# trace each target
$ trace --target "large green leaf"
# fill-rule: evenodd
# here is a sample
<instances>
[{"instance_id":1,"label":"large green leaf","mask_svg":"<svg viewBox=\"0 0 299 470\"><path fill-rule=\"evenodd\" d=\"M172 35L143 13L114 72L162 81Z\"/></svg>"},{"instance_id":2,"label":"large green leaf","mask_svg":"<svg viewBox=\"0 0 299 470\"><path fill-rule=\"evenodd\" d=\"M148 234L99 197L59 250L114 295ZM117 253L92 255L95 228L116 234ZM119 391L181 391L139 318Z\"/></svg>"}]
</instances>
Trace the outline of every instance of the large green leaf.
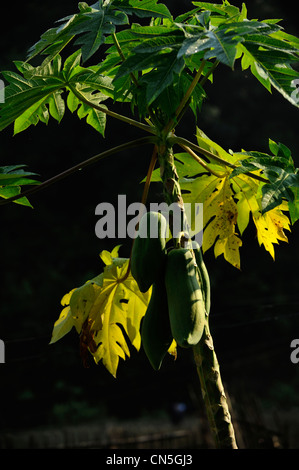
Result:
<instances>
[{"instance_id":1,"label":"large green leaf","mask_svg":"<svg viewBox=\"0 0 299 470\"><path fill-rule=\"evenodd\" d=\"M13 72L3 72L3 77L11 84L5 89L6 97L6 102L1 106L0 113L0 130L2 130L14 122L15 124L14 132L17 133L24 130L32 124L36 125L40 121L47 123L49 117L49 113L46 105L50 105L50 99L55 93L56 101L56 107L52 101L51 110L53 113L53 117L61 119L63 112L62 105L58 109L59 91L63 85L60 79L52 77L41 79L37 78L33 80L27 80L23 77Z\"/></svg>"},{"instance_id":2,"label":"large green leaf","mask_svg":"<svg viewBox=\"0 0 299 470\"><path fill-rule=\"evenodd\" d=\"M133 14L141 18L148 17L153 17L170 18L171 15L167 7L163 4L157 4L157 0L113 0L113 8L116 8L128 14Z\"/></svg>"},{"instance_id":3,"label":"large green leaf","mask_svg":"<svg viewBox=\"0 0 299 470\"><path fill-rule=\"evenodd\" d=\"M41 35L40 40L31 47L28 52L28 60L41 53L50 55L48 60L52 60L69 42L76 38L75 43L81 46L83 62L87 60L98 51L99 47L103 44L108 36L115 32L115 26L128 24L128 19L127 14L134 14L139 17L170 17L171 15L165 5L161 4L157 4L157 0L122 0L106 1L100 0L90 6L84 2L78 3L79 12L75 14L65 17L57 21L59 26L51 28Z\"/></svg>"},{"instance_id":4,"label":"large green leaf","mask_svg":"<svg viewBox=\"0 0 299 470\"><path fill-rule=\"evenodd\" d=\"M0 167L0 198L6 199L20 194L21 190L21 186L28 185L37 185L41 183L34 179L35 180L28 178L37 174L23 170L26 165L18 164L20 165L16 165L4 166ZM15 203L26 206L32 207L30 203L26 197L22 197L15 201Z\"/></svg>"},{"instance_id":5,"label":"large green leaf","mask_svg":"<svg viewBox=\"0 0 299 470\"><path fill-rule=\"evenodd\" d=\"M80 67L81 54L80 49L66 59L63 69L60 56L56 56L52 62L45 61L41 66L33 67L25 62L16 62L15 64L22 75L12 72L3 72L3 76L10 83L5 89L6 100L0 107L0 130L14 123L14 133L16 134L41 121L47 123L50 115L60 123L65 113L65 102L62 96L63 91L69 91L70 88L77 89L85 100L97 105L109 97L114 99L114 88L111 78L99 74L93 67L87 68ZM78 117L87 117L87 122L103 135L106 121L105 114L86 103L82 103ZM72 112L79 107L80 98L72 96L67 101L68 107ZM74 109L74 101L78 101Z\"/></svg>"},{"instance_id":6,"label":"large green leaf","mask_svg":"<svg viewBox=\"0 0 299 470\"><path fill-rule=\"evenodd\" d=\"M199 52L206 51L204 57L206 59L216 58L220 62L233 68L238 51L237 47L239 43L244 42L246 37L259 33L258 37L278 29L278 27L261 22L244 20L239 22L225 22L217 27L210 24L210 16L196 15L197 25L179 25L185 30L186 39L182 45L180 50L177 56L188 56L196 54Z\"/></svg>"},{"instance_id":7,"label":"large green leaf","mask_svg":"<svg viewBox=\"0 0 299 470\"><path fill-rule=\"evenodd\" d=\"M20 165L16 165L4 166L0 167L0 186L16 186L32 184L39 184L38 180L32 180L27 177L32 176L38 175L35 173L22 170L26 166L21 164Z\"/></svg>"},{"instance_id":8,"label":"large green leaf","mask_svg":"<svg viewBox=\"0 0 299 470\"><path fill-rule=\"evenodd\" d=\"M290 150L284 144L277 143L270 139L269 142L269 147L273 154L272 156L264 153L256 152L243 152L239 155L243 157L238 167L230 174L231 179L238 175L261 169L263 174L270 182L261 184L261 189L262 195L261 206L264 214L278 206L285 200L291 203L292 216L291 218L293 224L297 219L298 200L295 199L298 197L299 179L298 169L295 168L293 159L292 159Z\"/></svg>"},{"instance_id":9,"label":"large green leaf","mask_svg":"<svg viewBox=\"0 0 299 470\"><path fill-rule=\"evenodd\" d=\"M299 103L296 93L294 93L294 81L299 80L299 73L290 64L298 61L299 53L299 48L293 46L289 42L270 37L258 37L254 36L247 39L243 44L239 44L239 52L242 57L241 63L243 71L249 68L253 74L268 91L273 87L285 98L291 103L298 107Z\"/></svg>"},{"instance_id":10,"label":"large green leaf","mask_svg":"<svg viewBox=\"0 0 299 470\"><path fill-rule=\"evenodd\" d=\"M125 13L117 10L113 10L110 3L100 0L89 7L85 2L79 2L79 13L67 16L57 21L60 25L50 29L41 35L41 39L28 50L28 59L30 59L38 54L43 53L49 54L51 60L58 53L73 39L78 36L76 43L81 45L83 60L84 62L93 55L104 42L106 36L111 34L115 29L115 25L125 24L129 22Z\"/></svg>"},{"instance_id":11,"label":"large green leaf","mask_svg":"<svg viewBox=\"0 0 299 470\"><path fill-rule=\"evenodd\" d=\"M295 188L291 188L293 193L293 200L289 201L288 202L290 216L292 224L294 224L298 219L299 221L299 188L297 187Z\"/></svg>"}]
</instances>

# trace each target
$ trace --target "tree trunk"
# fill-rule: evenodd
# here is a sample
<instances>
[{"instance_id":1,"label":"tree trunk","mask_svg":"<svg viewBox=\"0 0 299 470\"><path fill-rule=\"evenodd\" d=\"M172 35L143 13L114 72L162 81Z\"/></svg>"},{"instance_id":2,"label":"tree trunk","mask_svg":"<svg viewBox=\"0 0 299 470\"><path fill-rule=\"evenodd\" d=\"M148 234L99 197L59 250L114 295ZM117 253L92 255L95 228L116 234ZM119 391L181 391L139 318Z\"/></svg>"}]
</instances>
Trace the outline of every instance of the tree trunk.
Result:
<instances>
[{"instance_id":1,"label":"tree trunk","mask_svg":"<svg viewBox=\"0 0 299 470\"><path fill-rule=\"evenodd\" d=\"M219 365L214 348L213 341L209 328L208 314L206 318L206 323L203 335L199 343L193 347L194 358L200 382L203 397L211 431L215 441L216 448L223 449L237 449L237 447L234 430L221 378ZM172 148L163 143L158 148L158 156L160 168L160 174L163 184L164 197L165 201L168 205L175 203L181 209L182 220L186 221L183 201L173 155Z\"/></svg>"}]
</instances>

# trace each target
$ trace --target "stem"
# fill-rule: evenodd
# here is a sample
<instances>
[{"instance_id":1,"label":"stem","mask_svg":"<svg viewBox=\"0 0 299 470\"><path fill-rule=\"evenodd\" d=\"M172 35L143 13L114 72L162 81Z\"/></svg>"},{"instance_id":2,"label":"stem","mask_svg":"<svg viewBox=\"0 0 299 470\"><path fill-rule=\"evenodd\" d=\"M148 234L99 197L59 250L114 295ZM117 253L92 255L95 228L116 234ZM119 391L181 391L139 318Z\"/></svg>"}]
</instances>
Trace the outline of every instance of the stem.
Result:
<instances>
[{"instance_id":1,"label":"stem","mask_svg":"<svg viewBox=\"0 0 299 470\"><path fill-rule=\"evenodd\" d=\"M199 84L202 88L203 86L206 82L209 77L215 70L219 64L220 62L217 60L216 60L211 68L208 72L202 79Z\"/></svg>"},{"instance_id":2,"label":"stem","mask_svg":"<svg viewBox=\"0 0 299 470\"><path fill-rule=\"evenodd\" d=\"M199 378L201 385L202 393L212 434L214 438L217 449L238 449L237 445L234 430L228 405L221 377L219 365L214 348L212 337L210 333L207 317L203 336L199 343L193 347L194 358Z\"/></svg>"},{"instance_id":3,"label":"stem","mask_svg":"<svg viewBox=\"0 0 299 470\"><path fill-rule=\"evenodd\" d=\"M237 445L235 439L234 431L222 382L217 358L214 350L213 343L208 324L208 316L207 314L205 328L203 336L199 343L193 347L193 352L207 414L211 429L215 442L217 448L237 449ZM174 158L172 148L166 145L160 144L158 147L158 155L160 166L160 170L165 200L167 204L177 203L182 212L183 220L185 220L185 211L177 172L174 163Z\"/></svg>"},{"instance_id":4,"label":"stem","mask_svg":"<svg viewBox=\"0 0 299 470\"><path fill-rule=\"evenodd\" d=\"M154 127L149 126L140 122L114 112L106 108L95 104L86 99L84 95L74 87L69 84L68 85L68 86L76 97L81 101L89 106L114 118L122 121L139 128L147 132L154 134L156 133Z\"/></svg>"},{"instance_id":5,"label":"stem","mask_svg":"<svg viewBox=\"0 0 299 470\"><path fill-rule=\"evenodd\" d=\"M122 50L116 35L115 32L112 35L113 40L118 53L122 61L124 62L126 58L125 57ZM138 86L138 82L134 74L131 71L130 76L132 81L137 88Z\"/></svg>"},{"instance_id":6,"label":"stem","mask_svg":"<svg viewBox=\"0 0 299 470\"><path fill-rule=\"evenodd\" d=\"M198 71L197 72L193 80L184 96L181 101L181 102L176 110L175 114L175 118L172 118L167 125L166 125L164 130L165 134L168 134L171 130L175 124L176 119L179 115L181 119L183 115L183 110L185 110L187 103L188 105L189 99L200 78L206 62L207 61L203 60Z\"/></svg>"},{"instance_id":7,"label":"stem","mask_svg":"<svg viewBox=\"0 0 299 470\"><path fill-rule=\"evenodd\" d=\"M149 167L147 174L146 180L142 196L141 204L146 204L149 188L152 175L154 168L156 164L157 158L157 147L155 144L151 159Z\"/></svg>"},{"instance_id":8,"label":"stem","mask_svg":"<svg viewBox=\"0 0 299 470\"><path fill-rule=\"evenodd\" d=\"M235 169L239 167L217 156L213 153L185 139L181 137L174 136L170 138L170 140L172 144L177 144L181 146L187 146L192 149L200 153L210 159L213 160L223 166ZM267 179L253 173L249 172L245 172L244 174L252 178L265 183L271 182Z\"/></svg>"},{"instance_id":9,"label":"stem","mask_svg":"<svg viewBox=\"0 0 299 470\"><path fill-rule=\"evenodd\" d=\"M112 155L118 152L143 145L153 143L154 139L153 137L144 137L130 142L125 143L96 155L68 169L49 179L37 186L20 194L11 197L0 201L0 205L4 205L14 201L20 198L28 196L40 191L61 180L81 169L97 162L102 159Z\"/></svg>"},{"instance_id":10,"label":"stem","mask_svg":"<svg viewBox=\"0 0 299 470\"><path fill-rule=\"evenodd\" d=\"M204 168L210 173L219 178L222 178L226 176L226 173L221 173L221 174L213 170L199 157L188 147L184 145L180 144L181 147L190 155Z\"/></svg>"}]
</instances>

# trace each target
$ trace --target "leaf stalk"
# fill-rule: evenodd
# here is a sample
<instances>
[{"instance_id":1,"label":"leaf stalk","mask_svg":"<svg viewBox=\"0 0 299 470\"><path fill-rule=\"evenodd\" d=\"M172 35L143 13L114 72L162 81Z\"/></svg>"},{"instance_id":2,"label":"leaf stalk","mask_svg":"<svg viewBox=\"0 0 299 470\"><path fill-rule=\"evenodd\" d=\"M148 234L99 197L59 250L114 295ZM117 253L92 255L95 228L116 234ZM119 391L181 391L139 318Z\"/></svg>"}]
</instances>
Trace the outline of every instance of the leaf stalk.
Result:
<instances>
[{"instance_id":1,"label":"leaf stalk","mask_svg":"<svg viewBox=\"0 0 299 470\"><path fill-rule=\"evenodd\" d=\"M171 144L177 144L182 147L183 146L189 147L191 149L201 154L211 160L212 160L225 167L230 167L228 168L235 169L239 167L237 165L233 164L209 151L193 143L182 137L178 137L174 135L173 137L170 137ZM260 176L250 172L243 173L252 178L265 183L269 183L269 180Z\"/></svg>"},{"instance_id":2,"label":"leaf stalk","mask_svg":"<svg viewBox=\"0 0 299 470\"><path fill-rule=\"evenodd\" d=\"M83 94L74 87L72 85L68 84L68 86L75 96L81 101L91 107L95 109L108 115L109 116L119 120L125 122L130 125L137 127L149 133L156 134L156 131L154 127L150 126L147 125L135 120L128 117L112 111L106 108L91 102L85 98Z\"/></svg>"},{"instance_id":3,"label":"leaf stalk","mask_svg":"<svg viewBox=\"0 0 299 470\"><path fill-rule=\"evenodd\" d=\"M219 173L213 170L199 157L196 154L193 150L186 146L182 144L180 144L181 148L183 149L191 156L206 170L210 173L219 178L222 178L226 176L226 173Z\"/></svg>"},{"instance_id":4,"label":"leaf stalk","mask_svg":"<svg viewBox=\"0 0 299 470\"><path fill-rule=\"evenodd\" d=\"M165 127L163 133L167 134L171 131L179 117L180 115L180 119L181 119L188 104L191 96L202 74L206 61L202 59L202 62L198 70L189 87L181 101L175 112L175 118L172 118Z\"/></svg>"},{"instance_id":5,"label":"leaf stalk","mask_svg":"<svg viewBox=\"0 0 299 470\"><path fill-rule=\"evenodd\" d=\"M143 145L155 143L155 138L149 136L125 143L118 146L105 151L90 158L66 170L36 186L22 193L0 201L0 205L4 205L14 201L20 198L29 196L37 192L47 188L53 184L61 180L86 167L96 163L101 160L112 155L125 150L137 147Z\"/></svg>"}]
</instances>

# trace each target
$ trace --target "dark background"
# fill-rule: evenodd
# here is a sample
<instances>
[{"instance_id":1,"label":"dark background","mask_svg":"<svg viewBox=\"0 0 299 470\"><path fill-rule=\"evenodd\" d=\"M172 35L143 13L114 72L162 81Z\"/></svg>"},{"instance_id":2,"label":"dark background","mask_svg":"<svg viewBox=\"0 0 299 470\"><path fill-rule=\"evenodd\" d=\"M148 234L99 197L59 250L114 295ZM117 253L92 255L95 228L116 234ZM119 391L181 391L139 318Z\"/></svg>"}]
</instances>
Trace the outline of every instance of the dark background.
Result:
<instances>
[{"instance_id":1,"label":"dark background","mask_svg":"<svg viewBox=\"0 0 299 470\"><path fill-rule=\"evenodd\" d=\"M96 419L131 418L169 412L172 402L181 401L190 402L190 388L198 389L191 351L180 349L177 361L167 357L159 373L152 370L142 350L138 354L131 347L131 358L124 363L121 359L116 380L101 365L83 369L79 353L78 336L73 331L55 345L48 345L53 325L61 312L60 301L64 294L102 271L100 252L122 243L121 256L128 256L130 247L127 240L98 240L94 230L96 224L95 207L101 202L116 202L118 194L126 194L128 203L140 200L142 191L141 179L145 176L151 155L150 149L144 147L140 150L123 152L84 170L30 198L34 210L14 204L0 207L1 272L0 295L0 337L6 345L6 363L0 365L0 428L3 432L45 426L80 423ZM212 283L211 327L224 381L229 389L243 390L260 398L266 406L289 409L298 406L299 366L290 362L291 340L299 337L298 284L297 270L299 258L297 241L299 226L295 225L288 235L290 244L282 243L276 247L276 262L258 243L252 222L245 232L241 252L241 271L236 270L221 258L215 260L212 249L205 256ZM234 72L223 66L215 73L214 86L207 85L208 98L197 124L207 135L225 148L268 151L268 138L284 143L292 150L295 163L299 167L298 110L273 90L272 95L248 72L242 72L238 63ZM51 117L48 126L41 124L13 137L13 127L4 130L0 137L1 152L0 165L24 163L44 180L110 147L141 136L143 132L108 118L105 140L83 121L68 111L59 126ZM28 49L55 20L77 11L77 2L67 0L63 2L22 2L11 13L12 5L2 4L1 15L9 26L1 35L0 54L0 70L14 70L12 60L24 60ZM249 18L285 18L281 25L290 33L298 35L297 19L285 1L265 2L254 0L247 3ZM194 141L195 125L193 115L189 114L176 132ZM189 1L165 1L175 16L191 8ZM150 201L160 196L160 187L155 185L150 191Z\"/></svg>"}]
</instances>

